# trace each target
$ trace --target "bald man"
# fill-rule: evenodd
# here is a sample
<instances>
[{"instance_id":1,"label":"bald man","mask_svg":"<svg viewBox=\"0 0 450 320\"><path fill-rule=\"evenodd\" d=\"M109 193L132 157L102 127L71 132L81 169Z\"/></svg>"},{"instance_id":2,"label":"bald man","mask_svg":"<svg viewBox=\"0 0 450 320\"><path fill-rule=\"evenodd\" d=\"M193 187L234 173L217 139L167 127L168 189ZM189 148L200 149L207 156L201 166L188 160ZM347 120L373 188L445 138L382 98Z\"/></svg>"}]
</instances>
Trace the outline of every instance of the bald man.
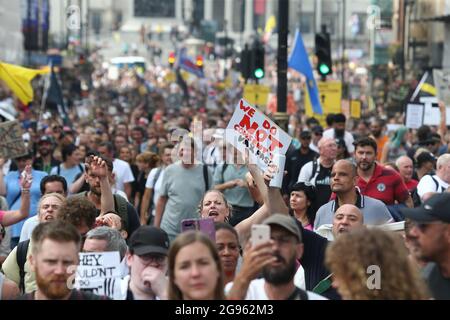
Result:
<instances>
[{"instance_id":1,"label":"bald man","mask_svg":"<svg viewBox=\"0 0 450 320\"><path fill-rule=\"evenodd\" d=\"M313 204L314 208L318 208L329 201L331 194L330 181L331 169L335 161L337 153L337 145L335 140L331 138L323 138L319 141L318 146L320 155L318 159L307 163L301 169L297 182L303 182L303 183L315 186L316 190L316 198Z\"/></svg>"},{"instance_id":2,"label":"bald man","mask_svg":"<svg viewBox=\"0 0 450 320\"><path fill-rule=\"evenodd\" d=\"M395 163L399 171L399 173L405 184L409 192L411 192L417 187L418 183L418 181L412 178L414 169L413 167L413 163L412 159L407 156L402 156L397 159Z\"/></svg>"},{"instance_id":3,"label":"bald man","mask_svg":"<svg viewBox=\"0 0 450 320\"><path fill-rule=\"evenodd\" d=\"M357 175L357 171L355 166L350 160L339 160L333 165L331 173L331 190L335 193L335 198L319 208L317 212L314 224L314 231L324 224L332 224L335 214L340 207L347 204L354 205L362 212L365 223L371 225L376 225L394 222L392 217L384 203L376 199L362 195L356 187Z\"/></svg>"},{"instance_id":4,"label":"bald man","mask_svg":"<svg viewBox=\"0 0 450 320\"><path fill-rule=\"evenodd\" d=\"M363 226L364 220L363 214L359 208L354 205L348 204L344 204L338 208L334 216L333 223L332 231L335 238L339 235L350 231L355 228Z\"/></svg>"}]
</instances>

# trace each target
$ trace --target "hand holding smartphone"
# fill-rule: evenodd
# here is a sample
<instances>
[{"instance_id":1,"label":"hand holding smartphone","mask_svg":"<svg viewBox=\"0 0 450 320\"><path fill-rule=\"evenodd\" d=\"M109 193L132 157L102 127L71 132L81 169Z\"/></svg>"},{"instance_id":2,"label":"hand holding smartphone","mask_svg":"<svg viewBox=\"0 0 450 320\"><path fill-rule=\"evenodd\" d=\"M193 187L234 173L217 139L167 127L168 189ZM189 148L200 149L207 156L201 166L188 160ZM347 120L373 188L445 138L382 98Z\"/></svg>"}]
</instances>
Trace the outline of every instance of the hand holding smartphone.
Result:
<instances>
[{"instance_id":1,"label":"hand holding smartphone","mask_svg":"<svg viewBox=\"0 0 450 320\"><path fill-rule=\"evenodd\" d=\"M270 225L256 224L252 225L251 232L251 240L252 246L253 246L270 241Z\"/></svg>"}]
</instances>

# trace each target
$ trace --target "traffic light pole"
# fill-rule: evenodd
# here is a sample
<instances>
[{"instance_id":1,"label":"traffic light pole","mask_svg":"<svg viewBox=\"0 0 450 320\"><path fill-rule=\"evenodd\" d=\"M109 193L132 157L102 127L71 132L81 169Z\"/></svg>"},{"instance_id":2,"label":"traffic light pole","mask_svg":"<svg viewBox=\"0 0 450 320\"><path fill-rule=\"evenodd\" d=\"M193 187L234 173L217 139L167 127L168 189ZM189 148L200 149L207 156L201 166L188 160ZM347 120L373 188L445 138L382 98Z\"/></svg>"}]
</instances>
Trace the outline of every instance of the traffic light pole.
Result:
<instances>
[{"instance_id":1,"label":"traffic light pole","mask_svg":"<svg viewBox=\"0 0 450 320\"><path fill-rule=\"evenodd\" d=\"M288 37L289 5L289 0L278 0L279 7L278 22L279 20L278 37L278 46L277 55L278 59L277 68L277 111L274 116L277 123L284 131L288 132L288 116L286 112L287 108L287 43Z\"/></svg>"}]
</instances>

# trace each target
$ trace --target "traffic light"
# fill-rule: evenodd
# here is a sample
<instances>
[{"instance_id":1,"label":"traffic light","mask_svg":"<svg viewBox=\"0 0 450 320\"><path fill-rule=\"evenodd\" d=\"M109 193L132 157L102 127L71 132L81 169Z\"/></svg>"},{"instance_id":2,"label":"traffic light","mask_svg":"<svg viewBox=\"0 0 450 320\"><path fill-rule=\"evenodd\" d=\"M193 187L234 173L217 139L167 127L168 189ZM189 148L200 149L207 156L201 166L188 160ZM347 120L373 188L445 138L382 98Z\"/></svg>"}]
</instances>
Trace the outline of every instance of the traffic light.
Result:
<instances>
[{"instance_id":1,"label":"traffic light","mask_svg":"<svg viewBox=\"0 0 450 320\"><path fill-rule=\"evenodd\" d=\"M169 55L168 62L171 68L172 68L175 62L175 52L170 52Z\"/></svg>"},{"instance_id":2,"label":"traffic light","mask_svg":"<svg viewBox=\"0 0 450 320\"><path fill-rule=\"evenodd\" d=\"M252 53L249 49L247 43L244 48L241 52L240 63L240 69L239 67L242 77L246 80L247 80L251 77Z\"/></svg>"},{"instance_id":3,"label":"traffic light","mask_svg":"<svg viewBox=\"0 0 450 320\"><path fill-rule=\"evenodd\" d=\"M322 31L322 32L315 34L315 45L317 60L317 71L323 78L332 73L332 63L331 52L330 35L326 31Z\"/></svg>"},{"instance_id":4,"label":"traffic light","mask_svg":"<svg viewBox=\"0 0 450 320\"><path fill-rule=\"evenodd\" d=\"M197 67L202 68L203 68L204 63L203 58L203 56L201 55L197 55L196 59L196 63Z\"/></svg>"},{"instance_id":5,"label":"traffic light","mask_svg":"<svg viewBox=\"0 0 450 320\"><path fill-rule=\"evenodd\" d=\"M265 52L264 48L262 44L258 42L254 46L252 52L252 72L251 77L254 79L258 80L264 78L265 74L264 68L265 64Z\"/></svg>"}]
</instances>

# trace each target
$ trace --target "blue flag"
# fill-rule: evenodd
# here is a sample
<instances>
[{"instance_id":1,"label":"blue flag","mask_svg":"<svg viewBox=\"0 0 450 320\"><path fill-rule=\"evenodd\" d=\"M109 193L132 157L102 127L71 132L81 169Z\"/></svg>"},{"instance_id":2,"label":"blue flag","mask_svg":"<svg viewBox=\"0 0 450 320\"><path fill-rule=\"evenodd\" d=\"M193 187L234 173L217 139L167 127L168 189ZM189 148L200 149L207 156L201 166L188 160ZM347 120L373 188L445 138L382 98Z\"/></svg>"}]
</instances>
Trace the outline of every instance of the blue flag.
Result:
<instances>
[{"instance_id":1,"label":"blue flag","mask_svg":"<svg viewBox=\"0 0 450 320\"><path fill-rule=\"evenodd\" d=\"M317 84L314 78L313 72L302 38L300 31L297 28L294 43L294 47L289 57L288 63L288 67L296 70L301 73L307 78L306 82L311 103L314 113L319 114L323 114L322 108L320 103L318 89Z\"/></svg>"},{"instance_id":2,"label":"blue flag","mask_svg":"<svg viewBox=\"0 0 450 320\"><path fill-rule=\"evenodd\" d=\"M177 62L175 66L176 69L178 67L190 73L195 75L200 78L204 78L204 74L202 69L200 68L187 56L185 47L184 49L183 47L179 52Z\"/></svg>"}]
</instances>

